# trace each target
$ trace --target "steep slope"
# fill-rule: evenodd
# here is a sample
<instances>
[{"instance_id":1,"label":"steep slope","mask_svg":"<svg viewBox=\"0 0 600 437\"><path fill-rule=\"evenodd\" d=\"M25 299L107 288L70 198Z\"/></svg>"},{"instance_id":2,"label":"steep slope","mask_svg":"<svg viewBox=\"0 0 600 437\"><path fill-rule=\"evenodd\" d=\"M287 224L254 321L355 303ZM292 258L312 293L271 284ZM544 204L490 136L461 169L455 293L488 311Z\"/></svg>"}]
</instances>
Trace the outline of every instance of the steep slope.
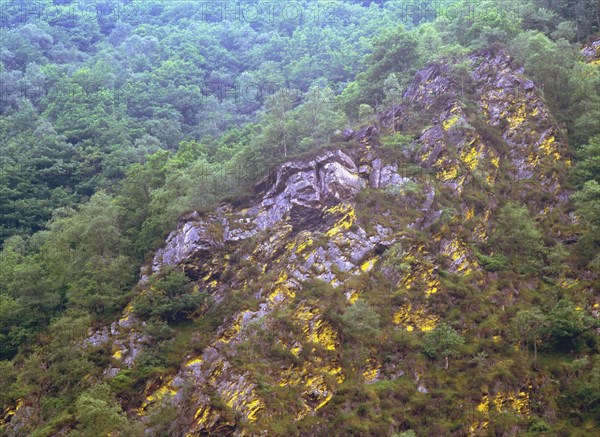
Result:
<instances>
[{"instance_id":1,"label":"steep slope","mask_svg":"<svg viewBox=\"0 0 600 437\"><path fill-rule=\"evenodd\" d=\"M448 66L433 65L418 73L400 105L389 110L377 124L346 132L343 144L279 166L257 185L255 196L244 208L226 204L210 215L187 214L141 275L140 294L151 285L150 276L181 268L193 282L194 289L207 291L212 299L195 313L186 352L177 371L148 376L142 399L126 405L143 425L171 404L178 410L169 432L176 435L251 435L297 433L325 436L327 428L369 398L380 416L382 434L392 434L410 426L410 414L431 415L423 399L436 399L439 427L450 420L460 424L455 434L486 433L493 410L508 411L525 420L541 410L556 408L545 396L555 390L544 385L548 375L523 374L517 381L501 372L515 364L509 359L502 362L503 351L512 349L500 330L487 322L491 313L500 320L524 289L535 289L538 279L530 277L497 285L497 274L483 269L480 254L485 253L499 209L509 201L524 202L538 219L548 239L570 239L561 229L569 226L563 180L571 161L562 133L537 90L504 51L490 51L469 57L469 75L460 77ZM432 396L439 366L423 358L412 344L420 333L432 330L451 314L463 333L494 349L499 355L484 359L489 379L468 382L468 370L460 369L467 390L447 397ZM134 367L141 353L155 343L131 304L118 322L91 334L84 347L110 346L113 354L105 378L114 378ZM346 327L369 321L348 309L367 301L376 311L382 331L372 338L362 338ZM24 399L10 414L9 430L25 426L33 404ZM383 393L400 384L407 397L375 396L363 387L370 385ZM386 397L404 408L399 416L384 411L390 408L373 399ZM412 143L392 132L413 133Z\"/></svg>"}]
</instances>

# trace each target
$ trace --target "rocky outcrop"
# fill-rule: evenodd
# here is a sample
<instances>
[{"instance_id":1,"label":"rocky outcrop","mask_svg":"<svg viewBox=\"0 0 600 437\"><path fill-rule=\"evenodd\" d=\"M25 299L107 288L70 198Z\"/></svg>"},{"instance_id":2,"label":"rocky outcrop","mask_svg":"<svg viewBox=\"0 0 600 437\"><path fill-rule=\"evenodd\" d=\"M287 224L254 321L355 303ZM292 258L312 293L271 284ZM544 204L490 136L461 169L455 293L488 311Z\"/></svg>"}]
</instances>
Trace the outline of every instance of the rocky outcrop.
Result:
<instances>
[{"instance_id":1,"label":"rocky outcrop","mask_svg":"<svg viewBox=\"0 0 600 437\"><path fill-rule=\"evenodd\" d=\"M152 271L158 271L163 265L176 265L202 251L210 251L229 243L233 243L252 237L258 232L267 230L286 220L290 221L297 229L309 230L326 229L329 223L323 220L322 210L325 206L351 199L365 186L365 181L359 177L357 168L352 159L341 151L338 150L321 154L312 159L289 162L280 166L257 185L259 191L264 190L260 195L260 202L238 214L226 215L222 214L204 219L196 213L187 216L179 228L168 237L166 245L156 253L152 266Z\"/></svg>"},{"instance_id":2,"label":"rocky outcrop","mask_svg":"<svg viewBox=\"0 0 600 437\"><path fill-rule=\"evenodd\" d=\"M600 65L600 39L587 45L582 49L582 53L587 62L596 65Z\"/></svg>"},{"instance_id":3,"label":"rocky outcrop","mask_svg":"<svg viewBox=\"0 0 600 437\"><path fill-rule=\"evenodd\" d=\"M226 301L231 289L255 288L259 308L241 310L226 320L201 354L189 356L177 374L149 385L147 401L140 409L141 415L165 399L175 403L183 402L196 412L189 431L199 432L224 428L223 416L213 406L207 392L214 392L231 408L249 422L255 421L268 406L257 393L256 376L236 368L231 361L249 335L247 329L258 321L266 325L273 312L289 305L302 293L304 280L318 279L337 287L350 277L367 272L373 268L378 253L385 251L395 240L389 227L378 224L368 231L357 224L355 197L360 191L368 188L401 190L405 183L416 180L398 174L398 166L377 158L368 163L363 159L360 172L354 157L342 150L323 151L315 157L291 161L276 168L256 186L257 197L246 209L236 210L225 206L206 216L195 213L186 215L144 272L141 283L145 283L148 275L158 273L168 266L181 267L201 287L212 294L216 301ZM332 395L336 385L345 379L336 353L339 345L338 333L323 317L317 307L302 300L294 305L292 322L302 326L305 338L279 339L296 356L309 345L319 345L320 350L300 366L283 369L270 375L281 386L294 386L299 392L300 400L295 415L299 418L323 406ZM120 320L107 329L92 334L86 342L94 346L110 342L114 351L113 361L124 368L131 367L147 340L141 335L142 323L129 309ZM435 191L430 186L421 200L413 199L418 210L430 211ZM258 273L255 278L244 273L240 263L252 264ZM114 376L119 367L109 367L106 376ZM253 242L250 250L240 246L243 241ZM183 387L194 387L183 400Z\"/></svg>"},{"instance_id":4,"label":"rocky outcrop","mask_svg":"<svg viewBox=\"0 0 600 437\"><path fill-rule=\"evenodd\" d=\"M420 149L416 157L425 168L435 171L436 177L458 193L465 184L477 177L483 178L488 184L494 184L501 166L504 175L519 180L539 184L542 190L557 197L561 189L560 179L570 164L566 143L560 139L564 136L550 114L533 82L524 76L522 68L518 68L505 51L495 51L471 56L469 60L471 67L469 76L456 76L447 65L434 65L420 72L405 94L403 104L386 114L382 122L389 128L404 129L413 122L416 113L438 109L432 119L432 125L422 131L419 138ZM523 200L527 200L527 191L518 194ZM475 106L466 107L465 101Z\"/></svg>"},{"instance_id":5,"label":"rocky outcrop","mask_svg":"<svg viewBox=\"0 0 600 437\"><path fill-rule=\"evenodd\" d=\"M350 142L359 143L358 149L321 152L314 158L291 161L274 169L257 187L257 201L246 209L201 217L195 214L186 218L155 257L152 268L153 272L173 263L192 271L201 263L204 267L192 277L211 283L216 296L231 287L238 289L260 283L258 310L243 309L226 322L202 354L190 356L177 375L163 385L162 393L178 393L187 382L196 387L192 396L196 418L190 428L193 433L212 429L222 418L204 395L208 386L249 423L271 415L269 403L259 394L256 374L235 367L229 358L240 354L240 348L252 335L248 329L258 321L264 329L271 330L277 313L291 311L290 323L301 327L304 338L289 338L283 333L275 333L278 343L297 357L306 346L314 350L303 362L282 370L269 369L268 379L274 384L296 389L301 400L291 413L300 418L324 406L345 376L337 355L339 340L335 327L325 320L317 307L302 298L305 280L318 279L339 288L352 303L362 291L348 288L352 277L366 274L387 259L386 250L398 242L403 244L402 260L410 267L395 279L398 285L428 297L444 290L438 275L441 268L466 277L480 269L467 241L447 226L435 232L428 244L416 244L404 236L406 229L422 229L435 223L442 213L435 200L437 190L448 190L462 209L458 220L473 229L474 242L487 239L487 220L497 204L493 201L475 217L476 206L460 198L468 185L476 182L491 187L502 177L533 181L551 194L560 191L560 176L568 164L560 134L533 83L526 79L504 51L471 57L470 97L476 104L475 110L464 105L464 88L446 66L432 66L419 73L405 95L403 103L383 117L382 124L390 132L393 122L399 131L414 121L413 113L433 113L429 126L422 130L410 159L425 170L417 177L406 176L400 162L390 162L378 148L379 127L369 126L345 134ZM382 211L382 217L370 217L372 224L357 216L365 206L356 203L356 194L364 188L397 194L397 203L408 202L415 217L407 224L393 213ZM439 318L422 300L420 304L407 303L396 308L394 318L400 329L432 330ZM232 266L215 261L215 252L223 259L235 253L241 240L255 240L254 249L241 255L256 266L259 277L250 279L237 276L226 284L220 283ZM367 380L384 377L380 364L370 359L364 370ZM411 194L402 189L412 182L418 188ZM181 401L175 394L171 402ZM440 254L446 261L439 265Z\"/></svg>"},{"instance_id":6,"label":"rocky outcrop","mask_svg":"<svg viewBox=\"0 0 600 437\"><path fill-rule=\"evenodd\" d=\"M368 383L405 374L413 374L420 393L429 391L418 378L421 371L399 361L383 363L370 355L361 369L344 368L340 356L340 334L314 290L322 287L333 296L342 296L348 306L369 291L369 274L385 276L391 288L405 290L415 298L390 300L390 317L399 331L432 331L443 315L431 309L429 302L445 290L441 275L454 274L464 278L472 288L481 290L480 269L472 247L486 241L502 190L492 190L497 183L519 192L504 193L512 198L530 199L527 187L534 184L560 200L561 178L570 164L560 132L536 88L503 50L470 57L471 76L458 78L449 67L433 65L418 73L400 104L382 116L380 125L345 131L348 148L316 152L314 157L293 160L277 167L257 185L255 198L244 210L225 205L210 214L191 213L184 217L143 272L140 288L144 288L148 276L172 266L184 270L196 287L209 293L215 302L211 309L224 317L215 332L198 332L191 341L202 343L184 359L177 371L148 381L144 403L136 410L142 422L162 403L177 405L183 412L178 427L193 435L225 435L282 416L300 419L325 407L349 372L359 372ZM107 377L135 365L135 359L149 340L142 335L142 322L128 308L122 318L109 328L90 334L89 344L111 343L114 353ZM381 137L396 131L413 133L418 126L414 145L392 155L379 146ZM275 394L280 389L293 394L294 401L278 411ZM456 209L442 221L441 196ZM470 191L474 185L481 195L476 199ZM367 189L373 196L360 196Z\"/></svg>"}]
</instances>

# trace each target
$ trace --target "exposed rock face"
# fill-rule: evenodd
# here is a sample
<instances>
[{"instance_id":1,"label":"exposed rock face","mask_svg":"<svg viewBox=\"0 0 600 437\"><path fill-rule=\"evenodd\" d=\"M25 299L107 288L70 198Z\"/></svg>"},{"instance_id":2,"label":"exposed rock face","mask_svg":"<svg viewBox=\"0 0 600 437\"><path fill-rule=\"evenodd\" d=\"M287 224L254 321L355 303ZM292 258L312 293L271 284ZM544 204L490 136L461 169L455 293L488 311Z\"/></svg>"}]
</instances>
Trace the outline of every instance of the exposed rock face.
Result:
<instances>
[{"instance_id":1,"label":"exposed rock face","mask_svg":"<svg viewBox=\"0 0 600 437\"><path fill-rule=\"evenodd\" d=\"M163 265L176 265L202 251L209 251L228 243L235 242L254 236L257 232L272 228L280 222L296 217L296 226L303 228L326 228L321 211L323 207L345 200L352 199L366 184L358 175L358 170L352 159L341 151L337 151L324 153L311 160L296 161L283 164L258 185L269 189L263 194L260 202L240 214L227 216L223 215L202 219L196 214L189 215L182 225L168 237L166 246L155 254L152 270L157 272ZM312 223L305 223L307 218L313 217ZM220 235L215 235L216 230Z\"/></svg>"},{"instance_id":2,"label":"exposed rock face","mask_svg":"<svg viewBox=\"0 0 600 437\"><path fill-rule=\"evenodd\" d=\"M378 147L380 128L372 125L343 133L354 146L343 150L321 151L316 157L296 160L281 165L257 185L255 201L246 209L223 208L205 217L195 213L185 216L155 256L145 274L157 273L167 266L180 266L200 289L208 291L222 307L241 295L247 298L231 310L200 351L189 354L176 373L148 382L145 403L139 407L140 420L160 402L174 403L183 411L180 426L193 435L229 435L242 428L281 416L303 418L326 405L350 369L343 368L340 358L340 334L310 293L312 280L319 280L331 286L351 304L363 293L368 293L367 280L372 271L389 278L392 287L410 290L416 297L414 301L390 302L393 320L398 330L432 330L442 315L429 309L429 300L445 291L439 272L461 275L477 290L482 284L473 278L480 269L471 245L487 240L489 221L500 202L489 188L501 181L514 180L515 197L528 200L527 184L537 184L548 194L559 195L561 177L569 163L560 133L532 82L524 77L504 51L471 57L472 71L469 83L458 83L448 67L432 66L420 72L405 94L403 103L383 116L382 128L390 132L393 124L399 132L419 120L426 119L414 149L403 151L404 163L392 160ZM89 344L111 343L115 352L108 376L132 365L147 339L142 336L141 321L127 309L122 319L108 329L90 334ZM366 382L412 374L421 394L429 391L418 379L424 370L393 362L382 363L370 356L360 370ZM266 351L249 352L249 344L260 344L261 336L270 336L281 352L294 358L285 364L262 365L272 358ZM284 412L276 409L265 387L283 387L297 396ZM393 197L392 207L357 201L363 188ZM456 215L437 227L443 208L438 202L440 192L454 200ZM474 183L486 198L485 202L463 195ZM237 421L213 403L215 398L240 417ZM427 240L414 238L414 231L429 231ZM407 161L421 173L405 171ZM475 107L463 104L465 92ZM526 414L518 402L517 414Z\"/></svg>"},{"instance_id":3,"label":"exposed rock face","mask_svg":"<svg viewBox=\"0 0 600 437\"><path fill-rule=\"evenodd\" d=\"M464 185L472 181L475 175L485 178L487 184L494 184L501 166L514 180L526 180L540 184L543 190L556 196L560 190L559 178L570 165L566 145L560 141L560 131L531 81L524 77L522 69L516 67L505 51L470 57L472 68L470 78L454 78L448 66L432 66L420 72L405 94L403 105L388 113L383 122L390 126L394 122L399 129L411 122L415 112L429 111L433 108L442 108L433 118L433 125L423 131L419 139L421 145L417 158L425 168L435 170L437 178L459 193ZM466 96L476 104L479 112L467 109L462 101ZM493 143L504 142L507 147L503 150ZM528 201L525 189L518 197ZM483 131L476 122L487 125Z\"/></svg>"},{"instance_id":4,"label":"exposed rock face","mask_svg":"<svg viewBox=\"0 0 600 437\"><path fill-rule=\"evenodd\" d=\"M588 62L594 65L600 65L600 40L597 40L588 45L583 48L582 53Z\"/></svg>"}]
</instances>

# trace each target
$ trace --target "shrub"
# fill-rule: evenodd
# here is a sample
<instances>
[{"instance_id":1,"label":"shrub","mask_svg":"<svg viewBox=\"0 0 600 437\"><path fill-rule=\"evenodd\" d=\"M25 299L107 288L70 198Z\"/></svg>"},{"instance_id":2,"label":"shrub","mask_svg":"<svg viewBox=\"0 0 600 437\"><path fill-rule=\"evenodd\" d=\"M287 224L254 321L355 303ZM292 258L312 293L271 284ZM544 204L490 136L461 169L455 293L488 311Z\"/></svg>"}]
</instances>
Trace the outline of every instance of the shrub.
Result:
<instances>
[{"instance_id":1,"label":"shrub","mask_svg":"<svg viewBox=\"0 0 600 437\"><path fill-rule=\"evenodd\" d=\"M494 272L501 271L507 269L508 261L507 257L501 254L496 254L488 256L482 254L478 254L477 257L479 262L482 267L489 271Z\"/></svg>"},{"instance_id":2,"label":"shrub","mask_svg":"<svg viewBox=\"0 0 600 437\"><path fill-rule=\"evenodd\" d=\"M530 425L528 429L528 432L535 435L543 433L550 432L552 429L544 420L540 419L535 419Z\"/></svg>"},{"instance_id":3,"label":"shrub","mask_svg":"<svg viewBox=\"0 0 600 437\"><path fill-rule=\"evenodd\" d=\"M344 328L344 332L349 340L355 341L364 344L372 344L378 337L381 333L380 326L380 317L371 306L361 299L358 299L346 312L341 318Z\"/></svg>"},{"instance_id":4,"label":"shrub","mask_svg":"<svg viewBox=\"0 0 600 437\"><path fill-rule=\"evenodd\" d=\"M385 136L380 138L381 144L383 147L393 149L400 149L411 148L415 141L412 135L400 133L396 133L391 135Z\"/></svg>"},{"instance_id":5,"label":"shrub","mask_svg":"<svg viewBox=\"0 0 600 437\"><path fill-rule=\"evenodd\" d=\"M173 338L176 332L166 323L162 321L157 321L155 322L149 322L144 329L144 333L152 337L157 341L167 340Z\"/></svg>"},{"instance_id":6,"label":"shrub","mask_svg":"<svg viewBox=\"0 0 600 437\"><path fill-rule=\"evenodd\" d=\"M135 298L133 302L133 306L136 313L143 318L159 318L165 321L174 322L190 315L205 301L205 293L195 291L190 293L191 284L189 280L182 271L169 270L150 279L147 289Z\"/></svg>"},{"instance_id":7,"label":"shrub","mask_svg":"<svg viewBox=\"0 0 600 437\"><path fill-rule=\"evenodd\" d=\"M520 273L535 273L543 266L543 256L545 249L541 234L533 221L529 216L529 212L525 206L510 203L501 209L498 218L498 224L490 239L493 247L499 249L505 257L509 260L511 268Z\"/></svg>"},{"instance_id":8,"label":"shrub","mask_svg":"<svg viewBox=\"0 0 600 437\"><path fill-rule=\"evenodd\" d=\"M407 431L402 432L399 434L394 434L393 437L416 437L416 433L415 432L411 430L407 430Z\"/></svg>"},{"instance_id":9,"label":"shrub","mask_svg":"<svg viewBox=\"0 0 600 437\"><path fill-rule=\"evenodd\" d=\"M571 302L565 299L561 299L555 306L547 316L548 324L546 332L550 340L550 344L556 349L566 351L576 348L578 342L583 334L592 324L592 320L588 317Z\"/></svg>"}]
</instances>

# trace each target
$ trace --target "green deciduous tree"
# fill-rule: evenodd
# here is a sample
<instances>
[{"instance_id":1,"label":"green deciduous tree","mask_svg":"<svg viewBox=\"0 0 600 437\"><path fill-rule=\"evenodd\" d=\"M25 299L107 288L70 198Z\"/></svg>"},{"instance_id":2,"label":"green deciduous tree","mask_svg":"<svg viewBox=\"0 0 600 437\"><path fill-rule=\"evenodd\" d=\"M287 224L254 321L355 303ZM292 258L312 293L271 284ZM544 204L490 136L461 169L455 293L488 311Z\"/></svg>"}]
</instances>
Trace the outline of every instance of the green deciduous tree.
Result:
<instances>
[{"instance_id":1,"label":"green deciduous tree","mask_svg":"<svg viewBox=\"0 0 600 437\"><path fill-rule=\"evenodd\" d=\"M358 109L361 104L368 104L376 108L380 106L385 100L384 83L390 74L395 73L401 86L409 81L420 66L421 61L418 50L419 44L417 37L411 33L405 31L401 26L393 30L387 30L374 40L372 53L365 58L365 63L368 67L366 71L358 75L355 84L350 84L342 94L340 103L350 118L355 119L358 115Z\"/></svg>"},{"instance_id":2,"label":"green deciduous tree","mask_svg":"<svg viewBox=\"0 0 600 437\"><path fill-rule=\"evenodd\" d=\"M358 299L341 317L343 329L343 339L345 346L345 356L348 357L353 366L358 369L362 368L370 354L372 346L376 344L381 335L381 318L374 308L362 299Z\"/></svg>"},{"instance_id":3,"label":"green deciduous tree","mask_svg":"<svg viewBox=\"0 0 600 437\"><path fill-rule=\"evenodd\" d=\"M492 247L496 248L509 259L512 268L521 273L532 273L538 271L542 266L545 249L540 232L533 221L530 217L529 212L525 206L509 203L500 210L497 220L497 226L492 235L490 241Z\"/></svg>"},{"instance_id":4,"label":"green deciduous tree","mask_svg":"<svg viewBox=\"0 0 600 437\"><path fill-rule=\"evenodd\" d=\"M369 304L364 301L359 299L346 311L342 317L342 321L344 325L344 331L350 341L354 340L362 343L369 344L377 341L377 337L381 334L380 327L380 317L374 309Z\"/></svg>"},{"instance_id":5,"label":"green deciduous tree","mask_svg":"<svg viewBox=\"0 0 600 437\"><path fill-rule=\"evenodd\" d=\"M424 353L431 358L443 358L445 363L445 369L449 369L449 357L454 356L459 354L460 348L464 343L464 338L446 323L441 323L434 330L426 335L423 347Z\"/></svg>"},{"instance_id":6,"label":"green deciduous tree","mask_svg":"<svg viewBox=\"0 0 600 437\"><path fill-rule=\"evenodd\" d=\"M395 73L391 73L384 81L384 92L385 96L384 103L393 107L394 108L401 102L403 94L403 88L399 81L398 77ZM394 121L392 124L394 135L396 132L396 125Z\"/></svg>"},{"instance_id":7,"label":"green deciduous tree","mask_svg":"<svg viewBox=\"0 0 600 437\"><path fill-rule=\"evenodd\" d=\"M188 316L198 309L205 300L205 294L191 289L190 281L183 272L172 270L166 270L160 274L152 276L150 279L145 292L135 297L133 304L134 310L141 316L145 318L159 318L168 322L174 322L180 319Z\"/></svg>"},{"instance_id":8,"label":"green deciduous tree","mask_svg":"<svg viewBox=\"0 0 600 437\"><path fill-rule=\"evenodd\" d=\"M335 108L335 96L332 89L327 87L314 86L305 95L304 100L293 113L298 131L295 135L299 138L296 153L317 149L328 143L329 139L335 131L343 127L345 120L344 115Z\"/></svg>"},{"instance_id":9,"label":"green deciduous tree","mask_svg":"<svg viewBox=\"0 0 600 437\"><path fill-rule=\"evenodd\" d=\"M143 436L143 431L140 426L135 426L130 423L114 395L107 384L98 384L80 395L75 404L75 416L78 422L78 426L73 435L84 437L91 437L101 435L130 436Z\"/></svg>"},{"instance_id":10,"label":"green deciduous tree","mask_svg":"<svg viewBox=\"0 0 600 437\"><path fill-rule=\"evenodd\" d=\"M271 145L270 147L275 147L275 153L286 158L291 145L290 130L290 126L293 122L291 111L297 106L300 91L295 89L284 89L276 92L273 96L268 99L267 106L267 114L264 120L266 126L264 131L265 143Z\"/></svg>"},{"instance_id":11,"label":"green deciduous tree","mask_svg":"<svg viewBox=\"0 0 600 437\"><path fill-rule=\"evenodd\" d=\"M570 116L569 109L573 104L572 100L576 83L581 79L570 80L574 73L574 68L577 64L579 53L565 40L553 41L541 32L533 31L527 31L516 36L510 43L510 50L516 60L523 65L526 71L538 86L542 88L545 96L562 121L572 123L574 116Z\"/></svg>"},{"instance_id":12,"label":"green deciduous tree","mask_svg":"<svg viewBox=\"0 0 600 437\"><path fill-rule=\"evenodd\" d=\"M135 279L134 263L125 250L128 245L119 228L118 208L112 197L101 192L96 194L76 212L66 212L65 216L54 219L50 225L50 231L42 250L44 261L52 266L48 271L48 278L51 282L53 289L60 290L64 293L70 306L82 308L97 314L113 311L119 303Z\"/></svg>"},{"instance_id":13,"label":"green deciduous tree","mask_svg":"<svg viewBox=\"0 0 600 437\"><path fill-rule=\"evenodd\" d=\"M575 304L566 299L561 299L549 312L547 316L548 322L546 330L546 335L554 348L565 351L573 349L581 337L593 324L593 320L588 317L581 308L577 308Z\"/></svg>"},{"instance_id":14,"label":"green deciduous tree","mask_svg":"<svg viewBox=\"0 0 600 437\"><path fill-rule=\"evenodd\" d=\"M547 317L537 308L519 311L515 316L512 322L513 331L518 342L527 345L532 345L534 350L534 360L537 360L537 355L538 347L544 335L547 323Z\"/></svg>"},{"instance_id":15,"label":"green deciduous tree","mask_svg":"<svg viewBox=\"0 0 600 437\"><path fill-rule=\"evenodd\" d=\"M584 184L582 188L572 196L578 212L587 228L587 232L583 235L578 243L579 250L586 262L593 266L598 266L600 262L599 250L600 246L600 184L594 180L589 180Z\"/></svg>"}]
</instances>

